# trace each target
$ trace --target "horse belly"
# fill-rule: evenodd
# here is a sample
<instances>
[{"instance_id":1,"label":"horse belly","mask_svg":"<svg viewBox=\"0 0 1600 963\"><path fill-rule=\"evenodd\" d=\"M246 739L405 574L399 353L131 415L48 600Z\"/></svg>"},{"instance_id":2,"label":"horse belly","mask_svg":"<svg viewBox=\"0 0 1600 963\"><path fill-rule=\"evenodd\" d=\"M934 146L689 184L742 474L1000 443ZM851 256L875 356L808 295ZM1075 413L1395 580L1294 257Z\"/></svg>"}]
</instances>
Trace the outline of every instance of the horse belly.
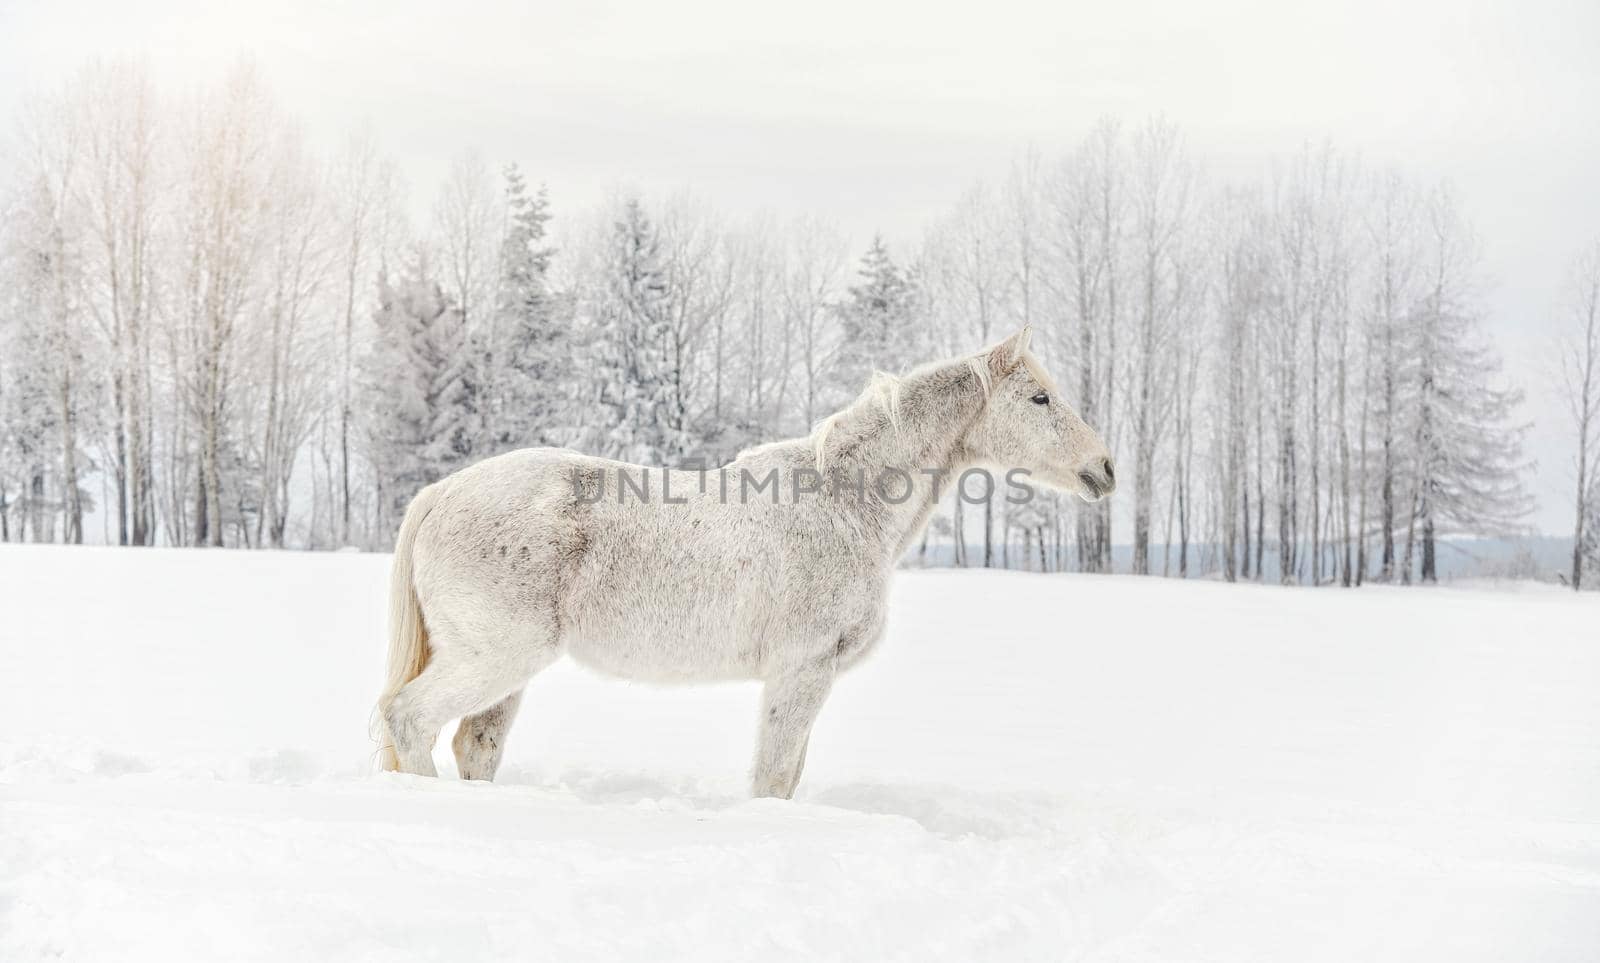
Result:
<instances>
[{"instance_id":1,"label":"horse belly","mask_svg":"<svg viewBox=\"0 0 1600 963\"><path fill-rule=\"evenodd\" d=\"M587 605L582 616L574 619L566 639L567 651L578 663L617 677L653 682L703 682L753 678L759 675L759 641L738 606L727 599L700 598L690 602L672 602L647 594L614 596L611 604Z\"/></svg>"},{"instance_id":2,"label":"horse belly","mask_svg":"<svg viewBox=\"0 0 1600 963\"><path fill-rule=\"evenodd\" d=\"M615 632L599 631L585 632L567 640L567 652L576 662L601 673L630 680L659 683L695 683L751 679L758 676L759 661L754 654L724 638L704 635L697 636L688 631L669 635L627 631L619 628Z\"/></svg>"}]
</instances>

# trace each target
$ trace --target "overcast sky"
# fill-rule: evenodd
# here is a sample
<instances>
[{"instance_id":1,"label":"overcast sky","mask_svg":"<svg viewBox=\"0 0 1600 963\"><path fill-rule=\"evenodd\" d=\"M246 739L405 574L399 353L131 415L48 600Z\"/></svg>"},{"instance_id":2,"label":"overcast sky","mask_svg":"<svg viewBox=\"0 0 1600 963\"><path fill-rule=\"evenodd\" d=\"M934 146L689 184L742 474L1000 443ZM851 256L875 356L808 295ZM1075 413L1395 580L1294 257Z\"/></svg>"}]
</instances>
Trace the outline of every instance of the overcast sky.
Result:
<instances>
[{"instance_id":1,"label":"overcast sky","mask_svg":"<svg viewBox=\"0 0 1600 963\"><path fill-rule=\"evenodd\" d=\"M1249 173L1265 162L1325 138L1365 159L1452 181L1482 237L1492 332L1528 395L1541 530L1570 531L1566 430L1542 359L1567 262L1600 232L1600 3L1585 1L1324 3L1309 11L1284 2L884 4L852 3L545 3L275 2L244 11L235 4L0 0L0 111L10 118L26 88L57 83L90 55L144 54L160 81L179 84L218 77L242 54L253 57L283 105L325 146L366 122L411 181L414 207L423 211L451 156L476 145L494 162L514 160L551 188L558 212L589 206L621 183L661 192L688 189L730 215L819 213L841 226L859 248L875 229L907 244L976 177L998 175L1021 149L1071 145L1104 113L1134 121L1158 112L1179 123L1215 177Z\"/></svg>"}]
</instances>

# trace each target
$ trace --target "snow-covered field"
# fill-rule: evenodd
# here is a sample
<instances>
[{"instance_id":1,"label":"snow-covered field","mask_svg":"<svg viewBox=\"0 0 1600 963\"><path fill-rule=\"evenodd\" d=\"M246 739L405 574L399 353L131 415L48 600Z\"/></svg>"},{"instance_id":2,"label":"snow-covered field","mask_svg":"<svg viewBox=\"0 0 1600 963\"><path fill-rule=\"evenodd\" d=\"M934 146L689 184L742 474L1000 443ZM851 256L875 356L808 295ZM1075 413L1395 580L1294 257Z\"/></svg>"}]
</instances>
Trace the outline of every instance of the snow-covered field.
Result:
<instances>
[{"instance_id":1,"label":"snow-covered field","mask_svg":"<svg viewBox=\"0 0 1600 963\"><path fill-rule=\"evenodd\" d=\"M888 639L865 666L844 679L822 715L796 801L748 801L743 784L756 713L753 685L661 690L593 677L564 663L534 680L496 785L368 774L367 712L379 677L386 557L0 546L0 960L938 959L1547 961L1600 959L1600 599L1544 590L1310 590L1130 579L938 572L901 575ZM440 741L441 773L453 776L447 740Z\"/></svg>"}]
</instances>

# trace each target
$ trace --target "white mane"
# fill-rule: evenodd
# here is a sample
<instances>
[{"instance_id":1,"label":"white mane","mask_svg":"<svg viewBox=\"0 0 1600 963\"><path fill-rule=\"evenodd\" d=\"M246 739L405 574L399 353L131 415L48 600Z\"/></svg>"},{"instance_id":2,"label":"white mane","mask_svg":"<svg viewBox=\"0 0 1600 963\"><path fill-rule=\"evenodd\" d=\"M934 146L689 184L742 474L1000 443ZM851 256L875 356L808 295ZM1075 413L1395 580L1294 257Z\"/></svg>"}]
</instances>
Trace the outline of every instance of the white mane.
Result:
<instances>
[{"instance_id":1,"label":"white mane","mask_svg":"<svg viewBox=\"0 0 1600 963\"><path fill-rule=\"evenodd\" d=\"M814 426L808 440L813 453L817 471L822 472L826 470L826 448L835 427L846 419L875 408L882 411L896 431L900 429L899 410L901 393L907 381L916 377L924 368L903 377L880 371L873 372L862 392L846 407L824 418ZM985 400L993 393L993 380L989 362L991 352L983 352L961 360L970 370ZM1055 394L1058 388L1032 352L1024 350L1020 362L1044 389ZM740 458L758 454L791 442L779 441L755 446L740 452ZM952 362L943 362L929 367L938 367Z\"/></svg>"},{"instance_id":2,"label":"white mane","mask_svg":"<svg viewBox=\"0 0 1600 963\"><path fill-rule=\"evenodd\" d=\"M899 402L903 382L901 378L883 371L874 371L859 397L845 408L823 419L813 429L811 437L817 471L822 472L825 468L825 454L827 442L835 426L842 420L872 407L878 407L882 409L895 430L899 429Z\"/></svg>"},{"instance_id":3,"label":"white mane","mask_svg":"<svg viewBox=\"0 0 1600 963\"><path fill-rule=\"evenodd\" d=\"M825 418L814 427L811 437L817 471L825 471L827 442L835 426L844 419L874 406L882 408L894 429L899 430L899 404L901 391L906 381L917 376L924 369L920 369L903 378L875 370L862 394L846 408ZM993 390L993 380L989 363L989 351L964 358L963 362L970 370L986 402ZM1049 390L1055 390L1039 363L1028 353L1024 353L1023 360L1038 381ZM951 364L944 362L930 367L936 367Z\"/></svg>"}]
</instances>

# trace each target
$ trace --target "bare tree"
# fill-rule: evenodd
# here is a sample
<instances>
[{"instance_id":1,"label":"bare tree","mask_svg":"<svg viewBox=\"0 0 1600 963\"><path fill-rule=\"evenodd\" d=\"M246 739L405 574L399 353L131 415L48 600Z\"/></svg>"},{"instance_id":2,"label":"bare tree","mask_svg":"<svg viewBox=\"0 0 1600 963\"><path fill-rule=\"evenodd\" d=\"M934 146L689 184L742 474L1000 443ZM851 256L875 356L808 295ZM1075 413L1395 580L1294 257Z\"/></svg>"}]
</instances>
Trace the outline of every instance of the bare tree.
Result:
<instances>
[{"instance_id":1,"label":"bare tree","mask_svg":"<svg viewBox=\"0 0 1600 963\"><path fill-rule=\"evenodd\" d=\"M1252 480L1258 492L1261 484L1261 413L1265 398L1259 367L1269 279L1269 258L1264 227L1266 215L1258 194L1237 188L1227 191L1216 201L1212 242L1216 250L1213 289L1215 303L1217 350L1213 353L1211 382L1221 396L1213 403L1220 416L1213 424L1218 464L1216 470L1222 492L1218 501L1221 518L1221 555L1226 579L1252 577L1252 533L1260 531L1253 512L1259 514L1263 502L1252 492Z\"/></svg>"},{"instance_id":2,"label":"bare tree","mask_svg":"<svg viewBox=\"0 0 1600 963\"><path fill-rule=\"evenodd\" d=\"M481 153L472 149L456 156L434 206L434 220L446 293L459 308L468 330L491 344L498 341L492 329L497 319L500 253L507 225L507 211L500 186ZM492 393L493 384L486 384L483 390ZM484 379L492 382L493 372L487 372Z\"/></svg>"},{"instance_id":3,"label":"bare tree","mask_svg":"<svg viewBox=\"0 0 1600 963\"><path fill-rule=\"evenodd\" d=\"M1576 475L1573 550L1570 583L1574 590L1580 590L1583 582L1585 555L1593 534L1585 530L1594 511L1600 473L1600 241L1576 257L1570 270L1567 330L1556 346L1559 369L1559 390L1569 409L1577 436L1574 466Z\"/></svg>"},{"instance_id":4,"label":"bare tree","mask_svg":"<svg viewBox=\"0 0 1600 963\"><path fill-rule=\"evenodd\" d=\"M678 197L668 206L659 226L667 292L663 303L670 394L668 408L671 425L687 446L692 424L700 415L702 405L710 409L720 405L724 339L717 334L725 331L734 296L735 262L720 223L705 206L687 196ZM702 403L701 390L704 381L713 381L712 401ZM679 457L688 454L687 448L676 453ZM708 346L712 349L708 358L705 353Z\"/></svg>"},{"instance_id":5,"label":"bare tree","mask_svg":"<svg viewBox=\"0 0 1600 963\"><path fill-rule=\"evenodd\" d=\"M1396 577L1396 532L1399 508L1399 485L1406 470L1401 439L1405 384L1404 315L1414 295L1413 286L1419 256L1416 246L1416 204L1412 191L1396 173L1390 172L1377 179L1367 224L1368 241L1374 260L1367 322L1368 356L1376 362L1374 406L1381 449L1378 467L1379 487L1380 580L1391 581Z\"/></svg>"},{"instance_id":6,"label":"bare tree","mask_svg":"<svg viewBox=\"0 0 1600 963\"><path fill-rule=\"evenodd\" d=\"M986 344L995 338L998 325L1009 318L1008 303L1011 292L1012 273L999 213L988 189L980 183L969 188L960 198L953 212L930 230L924 257L924 284L931 297L931 320L945 351L968 350L971 343ZM982 567L995 565L994 513L991 501L984 501ZM955 531L964 532L964 505L959 499L955 503Z\"/></svg>"},{"instance_id":7,"label":"bare tree","mask_svg":"<svg viewBox=\"0 0 1600 963\"><path fill-rule=\"evenodd\" d=\"M1151 122L1135 136L1132 154L1133 232L1138 293L1128 404L1133 436L1134 534L1132 567L1135 574L1148 574L1152 504L1158 451L1171 424L1181 362L1173 350L1178 316L1189 279L1182 244L1188 218L1193 174L1184 156L1182 142L1175 128L1165 122Z\"/></svg>"},{"instance_id":8,"label":"bare tree","mask_svg":"<svg viewBox=\"0 0 1600 963\"><path fill-rule=\"evenodd\" d=\"M247 66L236 69L221 90L204 94L190 110L189 128L182 133L184 177L188 189L178 242L182 268L173 337L182 349L176 372L182 382L185 402L193 421L197 473L191 538L196 545L223 546L228 525L243 526L238 489L224 498L228 483L241 483L243 437L234 419L233 393L237 386L250 313L260 295L256 279L265 237L262 209L279 120L255 72Z\"/></svg>"},{"instance_id":9,"label":"bare tree","mask_svg":"<svg viewBox=\"0 0 1600 963\"><path fill-rule=\"evenodd\" d=\"M89 286L86 300L110 359L110 467L116 483L117 544L150 545L155 535L154 472L152 446L152 366L151 331L157 284L155 259L156 231L166 187L156 172L160 156L158 103L143 64L92 65L84 70L72 85L74 120L81 128L84 174L77 197L93 242L86 251Z\"/></svg>"},{"instance_id":10,"label":"bare tree","mask_svg":"<svg viewBox=\"0 0 1600 963\"><path fill-rule=\"evenodd\" d=\"M264 395L257 429L260 507L256 517L255 542L283 548L290 515L291 482L298 457L318 414L329 402L324 390L336 368L328 362L336 334L327 324L315 324L313 311L324 304L334 262L331 223L319 174L295 138L279 145L267 180L270 200L264 213L263 299L257 358L265 358L264 386L256 385Z\"/></svg>"},{"instance_id":11,"label":"bare tree","mask_svg":"<svg viewBox=\"0 0 1600 963\"><path fill-rule=\"evenodd\" d=\"M1097 428L1114 451L1117 446L1116 389L1117 375L1118 281L1123 267L1126 200L1119 124L1105 118L1072 154L1062 160L1046 188L1049 198L1047 245L1055 268L1045 273L1044 282L1063 312L1062 344L1070 344L1066 379L1077 388L1076 402L1083 417ZM1108 505L1099 504L1077 509L1077 565L1082 571L1107 571L1111 568L1112 518Z\"/></svg>"},{"instance_id":12,"label":"bare tree","mask_svg":"<svg viewBox=\"0 0 1600 963\"><path fill-rule=\"evenodd\" d=\"M393 245L402 240L401 217L398 211L398 176L392 163L381 158L370 134L362 132L349 139L331 175L335 221L339 320L337 388L337 524L333 539L340 545L352 544L352 479L353 409L358 342L358 318L369 310L369 303L386 268Z\"/></svg>"},{"instance_id":13,"label":"bare tree","mask_svg":"<svg viewBox=\"0 0 1600 963\"><path fill-rule=\"evenodd\" d=\"M824 394L824 379L837 349L837 331L830 305L837 295L844 269L846 249L844 240L832 227L817 219L797 221L791 229L786 265L783 299L787 326L797 340L804 399L804 426L809 427L821 417L820 405Z\"/></svg>"}]
</instances>

